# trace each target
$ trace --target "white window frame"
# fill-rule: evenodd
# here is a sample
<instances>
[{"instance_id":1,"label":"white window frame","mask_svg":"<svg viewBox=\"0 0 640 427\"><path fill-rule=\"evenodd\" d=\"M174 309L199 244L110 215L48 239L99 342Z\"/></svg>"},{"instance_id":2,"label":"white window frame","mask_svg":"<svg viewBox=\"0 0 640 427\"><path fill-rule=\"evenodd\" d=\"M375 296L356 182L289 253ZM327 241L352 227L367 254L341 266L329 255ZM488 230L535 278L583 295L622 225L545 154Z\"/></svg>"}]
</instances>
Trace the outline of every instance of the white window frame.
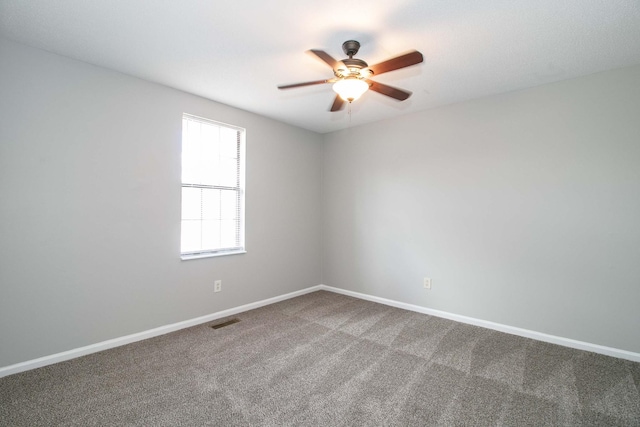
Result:
<instances>
[{"instance_id":1,"label":"white window frame","mask_svg":"<svg viewBox=\"0 0 640 427\"><path fill-rule=\"evenodd\" d=\"M185 120L189 120L222 128L230 129L237 132L238 143L237 152L238 161L236 171L238 175L233 178L236 182L236 186L227 186L189 182L184 182L184 178L181 178L181 193L186 188L198 188L207 190L237 191L238 204L237 217L237 223L235 232L236 236L237 244L231 247L202 248L198 250L183 251L182 247L183 227L184 221L190 221L184 218L184 206L181 202L181 247L180 252L182 260L186 260L229 255L246 253L245 242L245 163L246 155L245 151L246 133L246 129L236 126L193 115L187 113L183 113L182 119L183 130L181 142L181 149L184 150L184 132ZM184 168L184 161L181 167ZM203 157L202 162L206 161Z\"/></svg>"}]
</instances>

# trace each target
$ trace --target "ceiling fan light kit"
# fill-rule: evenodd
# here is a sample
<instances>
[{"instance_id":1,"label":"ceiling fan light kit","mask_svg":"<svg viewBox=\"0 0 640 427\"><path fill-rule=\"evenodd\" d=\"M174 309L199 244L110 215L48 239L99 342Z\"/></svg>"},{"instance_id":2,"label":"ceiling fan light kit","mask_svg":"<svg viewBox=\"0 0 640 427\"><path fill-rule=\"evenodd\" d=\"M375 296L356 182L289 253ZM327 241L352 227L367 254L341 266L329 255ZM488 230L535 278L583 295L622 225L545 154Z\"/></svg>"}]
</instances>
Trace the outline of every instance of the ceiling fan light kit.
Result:
<instances>
[{"instance_id":1,"label":"ceiling fan light kit","mask_svg":"<svg viewBox=\"0 0 640 427\"><path fill-rule=\"evenodd\" d=\"M339 80L333 85L333 89L344 101L351 102L357 99L369 89L369 85L363 80L356 77L348 77Z\"/></svg>"},{"instance_id":2,"label":"ceiling fan light kit","mask_svg":"<svg viewBox=\"0 0 640 427\"><path fill-rule=\"evenodd\" d=\"M356 100L369 89L400 101L406 100L412 94L410 92L370 80L371 76L418 64L424 60L421 53L415 50L372 66L368 66L366 62L353 56L357 54L361 44L354 40L348 40L342 44L343 52L349 57L340 61L336 60L324 51L312 49L308 51L332 67L335 78L278 86L279 90L328 83L333 83L333 89L337 95L330 109L331 112L341 110L346 102L350 103Z\"/></svg>"}]
</instances>

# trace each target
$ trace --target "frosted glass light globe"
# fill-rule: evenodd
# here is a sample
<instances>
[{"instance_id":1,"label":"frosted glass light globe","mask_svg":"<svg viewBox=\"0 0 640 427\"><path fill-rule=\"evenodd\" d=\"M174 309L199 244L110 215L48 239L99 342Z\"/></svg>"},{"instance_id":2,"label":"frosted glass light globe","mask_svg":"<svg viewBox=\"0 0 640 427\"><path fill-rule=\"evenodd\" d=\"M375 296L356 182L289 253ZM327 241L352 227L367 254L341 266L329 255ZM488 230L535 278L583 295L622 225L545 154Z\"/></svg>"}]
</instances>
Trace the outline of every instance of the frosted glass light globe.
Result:
<instances>
[{"instance_id":1,"label":"frosted glass light globe","mask_svg":"<svg viewBox=\"0 0 640 427\"><path fill-rule=\"evenodd\" d=\"M357 99L364 93L369 89L369 85L363 80L357 78L351 77L347 77L336 82L333 86L333 90L344 100L348 102L351 102Z\"/></svg>"}]
</instances>

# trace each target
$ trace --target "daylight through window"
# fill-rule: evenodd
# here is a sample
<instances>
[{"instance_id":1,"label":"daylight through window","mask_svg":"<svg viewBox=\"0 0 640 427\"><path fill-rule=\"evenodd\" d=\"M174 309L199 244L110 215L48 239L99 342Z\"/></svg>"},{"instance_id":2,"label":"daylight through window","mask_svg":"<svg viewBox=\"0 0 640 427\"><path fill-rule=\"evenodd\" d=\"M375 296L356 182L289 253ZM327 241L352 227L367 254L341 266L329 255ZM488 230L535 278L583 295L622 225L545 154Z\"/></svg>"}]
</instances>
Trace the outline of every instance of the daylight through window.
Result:
<instances>
[{"instance_id":1,"label":"daylight through window","mask_svg":"<svg viewBox=\"0 0 640 427\"><path fill-rule=\"evenodd\" d=\"M182 212L181 235L181 254L184 259L244 252L244 129L185 114L184 113L182 131Z\"/></svg>"}]
</instances>

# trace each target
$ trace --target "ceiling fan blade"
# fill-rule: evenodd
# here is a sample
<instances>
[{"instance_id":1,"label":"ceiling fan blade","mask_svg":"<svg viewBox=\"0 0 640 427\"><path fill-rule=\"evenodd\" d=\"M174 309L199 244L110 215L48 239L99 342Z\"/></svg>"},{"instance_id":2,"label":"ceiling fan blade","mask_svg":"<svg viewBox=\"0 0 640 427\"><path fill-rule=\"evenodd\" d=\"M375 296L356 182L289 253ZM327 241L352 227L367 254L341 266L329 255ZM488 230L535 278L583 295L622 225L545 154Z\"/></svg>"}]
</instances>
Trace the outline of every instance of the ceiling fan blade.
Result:
<instances>
[{"instance_id":1,"label":"ceiling fan blade","mask_svg":"<svg viewBox=\"0 0 640 427\"><path fill-rule=\"evenodd\" d=\"M344 107L345 101L338 95L337 95L334 101L330 110L332 112L338 111L342 109Z\"/></svg>"},{"instance_id":2,"label":"ceiling fan blade","mask_svg":"<svg viewBox=\"0 0 640 427\"><path fill-rule=\"evenodd\" d=\"M376 75L410 66L423 62L423 57L421 53L417 51L413 51L411 52L368 67Z\"/></svg>"},{"instance_id":3,"label":"ceiling fan blade","mask_svg":"<svg viewBox=\"0 0 640 427\"><path fill-rule=\"evenodd\" d=\"M324 79L326 80L321 80L306 82L291 84L278 86L278 89L287 89L306 86L328 83L329 83L333 81L333 79Z\"/></svg>"},{"instance_id":4,"label":"ceiling fan blade","mask_svg":"<svg viewBox=\"0 0 640 427\"><path fill-rule=\"evenodd\" d=\"M341 61L337 61L331 56L327 53L321 50L312 49L307 51L308 52L314 55L322 60L326 63L334 70L338 69L342 65L343 65Z\"/></svg>"},{"instance_id":5,"label":"ceiling fan blade","mask_svg":"<svg viewBox=\"0 0 640 427\"><path fill-rule=\"evenodd\" d=\"M367 79L366 82L370 85L370 89L377 92L401 101L405 100L411 96L411 92L410 92L377 82Z\"/></svg>"}]
</instances>

